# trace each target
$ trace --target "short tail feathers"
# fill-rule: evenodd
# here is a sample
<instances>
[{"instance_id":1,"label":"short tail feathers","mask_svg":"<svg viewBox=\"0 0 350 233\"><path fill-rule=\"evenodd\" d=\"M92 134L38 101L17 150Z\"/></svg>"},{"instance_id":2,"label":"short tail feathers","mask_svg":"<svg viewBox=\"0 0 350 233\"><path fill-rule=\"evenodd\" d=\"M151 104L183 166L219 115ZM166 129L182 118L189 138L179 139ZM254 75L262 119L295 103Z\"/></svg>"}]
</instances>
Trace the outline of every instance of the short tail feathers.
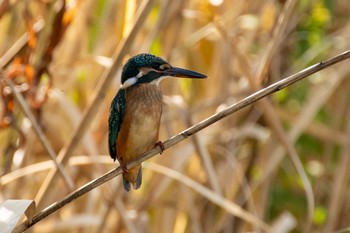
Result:
<instances>
[{"instance_id":1,"label":"short tail feathers","mask_svg":"<svg viewBox=\"0 0 350 233\"><path fill-rule=\"evenodd\" d=\"M137 175L136 182L132 183L133 189L135 190L139 189L142 183L142 169L140 168ZM131 187L130 183L131 183L130 181L126 179L126 177L123 172L123 184L124 188L128 193L131 189Z\"/></svg>"},{"instance_id":2,"label":"short tail feathers","mask_svg":"<svg viewBox=\"0 0 350 233\"><path fill-rule=\"evenodd\" d=\"M142 169L140 168L138 172L136 181L133 185L133 187L136 191L139 187L140 189L140 187L142 183Z\"/></svg>"},{"instance_id":3,"label":"short tail feathers","mask_svg":"<svg viewBox=\"0 0 350 233\"><path fill-rule=\"evenodd\" d=\"M130 190L130 182L127 180L126 179L124 173L123 176L123 184L124 188L128 193Z\"/></svg>"}]
</instances>

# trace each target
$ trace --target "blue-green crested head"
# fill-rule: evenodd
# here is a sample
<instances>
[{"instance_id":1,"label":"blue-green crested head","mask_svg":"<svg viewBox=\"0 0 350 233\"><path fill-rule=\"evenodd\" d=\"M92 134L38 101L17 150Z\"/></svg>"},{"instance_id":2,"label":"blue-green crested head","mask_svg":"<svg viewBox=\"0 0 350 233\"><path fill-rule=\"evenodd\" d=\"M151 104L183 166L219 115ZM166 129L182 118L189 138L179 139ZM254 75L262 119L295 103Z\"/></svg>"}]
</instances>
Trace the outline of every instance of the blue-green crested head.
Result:
<instances>
[{"instance_id":1,"label":"blue-green crested head","mask_svg":"<svg viewBox=\"0 0 350 233\"><path fill-rule=\"evenodd\" d=\"M136 84L144 84L149 83L158 84L161 79L166 76L176 77L183 78L191 78L200 79L205 78L208 76L193 71L176 67L172 67L171 65L161 58L151 54L140 54L130 58L125 64L123 68L122 73L121 81L122 85L121 88L125 89Z\"/></svg>"},{"instance_id":2,"label":"blue-green crested head","mask_svg":"<svg viewBox=\"0 0 350 233\"><path fill-rule=\"evenodd\" d=\"M166 61L161 58L151 54L143 53L144 54L139 54L132 57L126 62L123 68L122 73L121 82L122 84L127 80L134 77L141 78L141 76L145 76L149 75L149 81L154 81L151 79L156 79L162 76L164 74L155 71L158 71L162 65L166 65L170 67ZM145 83L148 80L144 80Z\"/></svg>"}]
</instances>

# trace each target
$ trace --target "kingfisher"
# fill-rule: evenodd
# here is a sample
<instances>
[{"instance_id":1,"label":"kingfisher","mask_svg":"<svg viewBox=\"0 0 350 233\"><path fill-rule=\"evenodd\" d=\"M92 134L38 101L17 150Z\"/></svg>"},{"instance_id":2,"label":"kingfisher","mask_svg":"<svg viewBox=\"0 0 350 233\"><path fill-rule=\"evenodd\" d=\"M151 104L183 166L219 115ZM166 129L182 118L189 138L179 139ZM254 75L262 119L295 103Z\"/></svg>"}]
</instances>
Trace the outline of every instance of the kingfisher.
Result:
<instances>
[{"instance_id":1,"label":"kingfisher","mask_svg":"<svg viewBox=\"0 0 350 233\"><path fill-rule=\"evenodd\" d=\"M122 69L121 78L121 85L119 90L111 102L108 124L108 138L109 154L113 160L118 160L123 171L123 186L126 191L130 191L132 185L135 190L141 186L142 180L142 176L141 163L129 169L126 168L126 164L155 146L159 146L163 152L164 148L163 145L159 140L159 131L162 112L162 93L158 83L166 77L172 77L195 78L199 79L206 78L207 76L193 71L172 66L162 58L151 54L143 53L132 57L126 62Z\"/></svg>"}]
</instances>

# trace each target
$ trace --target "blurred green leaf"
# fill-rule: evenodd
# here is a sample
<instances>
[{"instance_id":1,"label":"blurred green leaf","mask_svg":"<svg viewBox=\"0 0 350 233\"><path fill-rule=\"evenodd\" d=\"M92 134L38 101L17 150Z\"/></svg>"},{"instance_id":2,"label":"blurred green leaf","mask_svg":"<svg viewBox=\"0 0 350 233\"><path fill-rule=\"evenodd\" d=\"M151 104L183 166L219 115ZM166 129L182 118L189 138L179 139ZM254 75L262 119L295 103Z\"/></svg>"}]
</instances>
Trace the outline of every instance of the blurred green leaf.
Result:
<instances>
[{"instance_id":1,"label":"blurred green leaf","mask_svg":"<svg viewBox=\"0 0 350 233\"><path fill-rule=\"evenodd\" d=\"M307 154L311 153L313 154L317 154L321 155L322 153L323 145L320 141L313 137L307 134L302 134L299 138L296 144L297 148L299 151L303 151L303 154Z\"/></svg>"},{"instance_id":2,"label":"blurred green leaf","mask_svg":"<svg viewBox=\"0 0 350 233\"><path fill-rule=\"evenodd\" d=\"M325 222L327 218L327 209L325 207L321 206L317 206L316 208L315 206L314 216L313 220L314 224L318 225L322 225L326 223Z\"/></svg>"}]
</instances>

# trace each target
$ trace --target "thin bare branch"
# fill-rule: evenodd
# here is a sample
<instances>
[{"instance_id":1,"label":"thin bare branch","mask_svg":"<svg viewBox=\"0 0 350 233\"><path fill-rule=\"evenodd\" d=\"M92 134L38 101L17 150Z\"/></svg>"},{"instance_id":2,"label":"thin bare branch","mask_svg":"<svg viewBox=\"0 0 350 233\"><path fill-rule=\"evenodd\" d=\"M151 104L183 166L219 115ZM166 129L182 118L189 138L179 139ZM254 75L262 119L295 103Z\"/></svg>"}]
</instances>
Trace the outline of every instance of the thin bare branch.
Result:
<instances>
[{"instance_id":1,"label":"thin bare branch","mask_svg":"<svg viewBox=\"0 0 350 233\"><path fill-rule=\"evenodd\" d=\"M166 149L184 140L190 136L211 125L239 110L257 101L294 83L299 81L308 76L326 68L349 58L350 58L350 50L349 50L323 62L320 62L301 71L252 94L240 101L217 113L189 128L177 135L169 139L163 143L165 149ZM30 227L58 210L69 203L97 187L101 185L122 173L122 169L118 167L81 187L66 197L62 200L55 203L46 208L33 217L33 221L29 224L27 221L17 226L14 232L22 232ZM161 152L160 148L156 147L145 153L126 165L126 168L129 169L138 164L152 157Z\"/></svg>"}]
</instances>

